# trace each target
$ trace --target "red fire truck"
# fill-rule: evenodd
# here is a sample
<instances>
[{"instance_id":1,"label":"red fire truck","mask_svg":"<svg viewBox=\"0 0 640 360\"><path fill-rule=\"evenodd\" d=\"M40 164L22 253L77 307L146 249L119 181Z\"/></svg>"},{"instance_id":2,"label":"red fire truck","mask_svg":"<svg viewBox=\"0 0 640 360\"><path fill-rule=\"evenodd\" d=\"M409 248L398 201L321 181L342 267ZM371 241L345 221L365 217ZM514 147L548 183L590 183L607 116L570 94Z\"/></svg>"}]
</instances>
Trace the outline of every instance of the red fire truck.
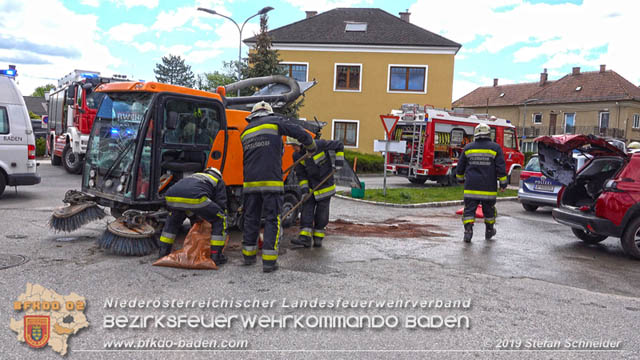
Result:
<instances>
[{"instance_id":1,"label":"red fire truck","mask_svg":"<svg viewBox=\"0 0 640 360\"><path fill-rule=\"evenodd\" d=\"M52 165L63 165L69 173L81 173L83 160L86 152L88 139L99 104L104 94L92 91L100 84L118 81L127 81L126 76L118 75L111 77L100 77L99 72L77 70L58 80L58 87L50 92L48 98L48 125L47 150L51 157Z\"/></svg>"},{"instance_id":2,"label":"red fire truck","mask_svg":"<svg viewBox=\"0 0 640 360\"><path fill-rule=\"evenodd\" d=\"M502 147L506 163L506 168L509 178L513 170L522 167L524 160L524 155L519 151L517 138L516 129L508 120L478 115L468 115L441 110L415 104L404 104L400 110L392 110L392 114L400 118L389 140L406 141L406 149L404 153L390 153L386 169L396 175L406 177L411 183L422 184L427 180L437 181L444 185L450 185L455 183L455 171L458 159L464 146L473 141L474 128L481 123L488 124L492 129L491 138Z\"/></svg>"}]
</instances>

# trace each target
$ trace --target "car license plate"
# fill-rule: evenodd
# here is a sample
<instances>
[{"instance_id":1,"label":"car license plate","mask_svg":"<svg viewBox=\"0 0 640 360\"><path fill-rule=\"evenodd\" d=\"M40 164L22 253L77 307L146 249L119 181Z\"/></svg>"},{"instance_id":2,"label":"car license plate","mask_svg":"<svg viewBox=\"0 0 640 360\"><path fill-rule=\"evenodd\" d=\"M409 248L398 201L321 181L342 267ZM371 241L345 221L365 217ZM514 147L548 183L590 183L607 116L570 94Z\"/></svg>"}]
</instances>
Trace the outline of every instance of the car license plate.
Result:
<instances>
[{"instance_id":1,"label":"car license plate","mask_svg":"<svg viewBox=\"0 0 640 360\"><path fill-rule=\"evenodd\" d=\"M549 192L553 192L554 190L554 186L551 184L536 183L534 187L534 190Z\"/></svg>"}]
</instances>

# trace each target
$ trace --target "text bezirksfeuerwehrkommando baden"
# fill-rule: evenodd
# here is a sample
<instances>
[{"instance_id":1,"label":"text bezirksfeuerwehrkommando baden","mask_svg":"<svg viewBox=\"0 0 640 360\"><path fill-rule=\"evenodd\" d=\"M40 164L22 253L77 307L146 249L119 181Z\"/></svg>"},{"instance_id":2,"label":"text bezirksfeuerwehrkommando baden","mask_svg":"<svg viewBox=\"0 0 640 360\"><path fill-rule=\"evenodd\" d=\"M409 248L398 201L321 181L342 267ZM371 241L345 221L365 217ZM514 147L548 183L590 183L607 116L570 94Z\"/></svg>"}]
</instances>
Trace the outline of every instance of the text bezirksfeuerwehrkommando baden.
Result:
<instances>
[{"instance_id":1,"label":"text bezirksfeuerwehrkommando baden","mask_svg":"<svg viewBox=\"0 0 640 360\"><path fill-rule=\"evenodd\" d=\"M359 300L339 298L333 299L322 299L318 298L308 299L292 299L284 298L277 300L224 298L192 299L137 299L107 298L104 303L104 309L269 309L279 307L285 309L471 309L471 299L462 300L422 299L417 300L403 299Z\"/></svg>"}]
</instances>

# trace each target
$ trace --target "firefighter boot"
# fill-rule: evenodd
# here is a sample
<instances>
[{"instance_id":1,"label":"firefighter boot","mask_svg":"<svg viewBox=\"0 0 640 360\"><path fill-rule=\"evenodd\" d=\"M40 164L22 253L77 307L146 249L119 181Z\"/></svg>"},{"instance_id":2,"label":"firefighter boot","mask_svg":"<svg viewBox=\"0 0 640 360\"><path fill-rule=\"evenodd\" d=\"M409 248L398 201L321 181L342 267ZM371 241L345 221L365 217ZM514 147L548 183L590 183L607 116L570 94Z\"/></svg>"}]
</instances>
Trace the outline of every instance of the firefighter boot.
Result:
<instances>
[{"instance_id":1,"label":"firefighter boot","mask_svg":"<svg viewBox=\"0 0 640 360\"><path fill-rule=\"evenodd\" d=\"M267 262L263 261L263 272L266 273L270 273L275 271L278 270L279 266L277 262L275 261L271 261Z\"/></svg>"},{"instance_id":2,"label":"firefighter boot","mask_svg":"<svg viewBox=\"0 0 640 360\"><path fill-rule=\"evenodd\" d=\"M161 243L159 249L159 257L157 258L161 258L166 256L170 254L172 249L172 244Z\"/></svg>"},{"instance_id":3,"label":"firefighter boot","mask_svg":"<svg viewBox=\"0 0 640 360\"><path fill-rule=\"evenodd\" d=\"M307 248L311 247L312 243L311 237L303 235L299 235L298 238L295 238L291 240L291 243L297 245L303 246L303 247Z\"/></svg>"},{"instance_id":4,"label":"firefighter boot","mask_svg":"<svg viewBox=\"0 0 640 360\"><path fill-rule=\"evenodd\" d=\"M463 237L464 242L469 243L470 243L473 236L473 223L466 223L468 224L464 224L464 239Z\"/></svg>"},{"instance_id":5,"label":"firefighter boot","mask_svg":"<svg viewBox=\"0 0 640 360\"><path fill-rule=\"evenodd\" d=\"M495 228L494 224L485 224L485 238L486 240L490 240L493 236L495 236L497 232Z\"/></svg>"},{"instance_id":6,"label":"firefighter boot","mask_svg":"<svg viewBox=\"0 0 640 360\"><path fill-rule=\"evenodd\" d=\"M222 252L222 251L219 246L211 246L211 258L215 263L217 265L222 265L227 263L228 259Z\"/></svg>"},{"instance_id":7,"label":"firefighter boot","mask_svg":"<svg viewBox=\"0 0 640 360\"><path fill-rule=\"evenodd\" d=\"M313 247L322 247L322 243L323 237L314 237L313 240Z\"/></svg>"}]
</instances>

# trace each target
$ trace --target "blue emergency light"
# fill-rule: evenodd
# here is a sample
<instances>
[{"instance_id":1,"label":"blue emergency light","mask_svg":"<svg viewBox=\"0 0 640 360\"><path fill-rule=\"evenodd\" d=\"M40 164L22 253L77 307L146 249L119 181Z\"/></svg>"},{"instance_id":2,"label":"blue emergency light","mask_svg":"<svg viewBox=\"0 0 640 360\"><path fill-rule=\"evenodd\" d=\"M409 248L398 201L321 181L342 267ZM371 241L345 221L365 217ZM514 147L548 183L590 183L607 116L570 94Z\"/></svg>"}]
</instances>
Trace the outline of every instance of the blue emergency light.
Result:
<instances>
[{"instance_id":1,"label":"blue emergency light","mask_svg":"<svg viewBox=\"0 0 640 360\"><path fill-rule=\"evenodd\" d=\"M17 75L17 71L14 69L7 69L3 70L0 70L0 74L6 75L7 76L11 76L15 77Z\"/></svg>"},{"instance_id":2,"label":"blue emergency light","mask_svg":"<svg viewBox=\"0 0 640 360\"><path fill-rule=\"evenodd\" d=\"M119 129L115 128L112 128L111 131L112 134L119 134Z\"/></svg>"},{"instance_id":3,"label":"blue emergency light","mask_svg":"<svg viewBox=\"0 0 640 360\"><path fill-rule=\"evenodd\" d=\"M86 78L98 78L98 75L96 74L87 73L83 73L82 75L81 73L81 77Z\"/></svg>"}]
</instances>

